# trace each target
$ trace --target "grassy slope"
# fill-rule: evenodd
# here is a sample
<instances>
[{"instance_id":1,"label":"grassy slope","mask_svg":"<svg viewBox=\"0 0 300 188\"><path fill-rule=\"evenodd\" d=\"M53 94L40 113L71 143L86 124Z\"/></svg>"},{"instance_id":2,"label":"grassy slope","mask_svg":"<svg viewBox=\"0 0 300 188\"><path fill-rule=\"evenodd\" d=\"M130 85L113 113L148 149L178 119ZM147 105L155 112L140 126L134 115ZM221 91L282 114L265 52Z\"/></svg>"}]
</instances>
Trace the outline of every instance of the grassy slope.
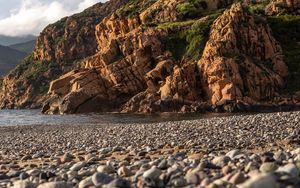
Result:
<instances>
[{"instance_id":1,"label":"grassy slope","mask_svg":"<svg viewBox=\"0 0 300 188\"><path fill-rule=\"evenodd\" d=\"M280 43L283 50L284 56L284 60L287 65L289 69L289 76L287 79L287 83L286 88L281 92L284 94L291 94L295 92L300 90L300 14L299 10L295 12L289 12L282 10L278 15L270 16L266 16L264 10L269 1L265 1L265 2L257 4L250 6L250 11L259 17L264 17L267 21L272 30L274 36Z\"/></svg>"},{"instance_id":2,"label":"grassy slope","mask_svg":"<svg viewBox=\"0 0 300 188\"><path fill-rule=\"evenodd\" d=\"M28 54L32 53L33 52L36 41L37 40L32 40L24 43L22 43L11 45L9 47L16 50L27 53Z\"/></svg>"},{"instance_id":3,"label":"grassy slope","mask_svg":"<svg viewBox=\"0 0 300 188\"><path fill-rule=\"evenodd\" d=\"M18 51L14 49L8 48L10 47L0 46L0 76L2 76L6 74L10 70L14 68L26 55L26 53Z\"/></svg>"},{"instance_id":4,"label":"grassy slope","mask_svg":"<svg viewBox=\"0 0 300 188\"><path fill-rule=\"evenodd\" d=\"M285 56L284 59L286 64L288 65L290 74L287 81L287 85L283 93L292 93L300 90L300 15L281 15L277 16L268 17L268 22L271 28L275 37L281 44Z\"/></svg>"}]
</instances>

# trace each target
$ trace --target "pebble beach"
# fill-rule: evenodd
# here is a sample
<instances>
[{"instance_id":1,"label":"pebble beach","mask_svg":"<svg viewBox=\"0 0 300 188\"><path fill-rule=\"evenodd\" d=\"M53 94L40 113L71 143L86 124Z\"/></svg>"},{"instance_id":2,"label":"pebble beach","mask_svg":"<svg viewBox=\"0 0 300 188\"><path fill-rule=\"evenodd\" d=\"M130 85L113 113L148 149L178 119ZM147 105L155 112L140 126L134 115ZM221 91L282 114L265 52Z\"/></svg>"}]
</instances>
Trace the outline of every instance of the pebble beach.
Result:
<instances>
[{"instance_id":1,"label":"pebble beach","mask_svg":"<svg viewBox=\"0 0 300 188\"><path fill-rule=\"evenodd\" d=\"M109 188L118 187L210 187L267 188L282 187L295 188L300 186L300 112L282 112L275 113L244 115L237 115L189 120L152 123L101 124L97 125L60 125L44 126L46 125L0 127L0 187L32 188L97 187Z\"/></svg>"}]
</instances>

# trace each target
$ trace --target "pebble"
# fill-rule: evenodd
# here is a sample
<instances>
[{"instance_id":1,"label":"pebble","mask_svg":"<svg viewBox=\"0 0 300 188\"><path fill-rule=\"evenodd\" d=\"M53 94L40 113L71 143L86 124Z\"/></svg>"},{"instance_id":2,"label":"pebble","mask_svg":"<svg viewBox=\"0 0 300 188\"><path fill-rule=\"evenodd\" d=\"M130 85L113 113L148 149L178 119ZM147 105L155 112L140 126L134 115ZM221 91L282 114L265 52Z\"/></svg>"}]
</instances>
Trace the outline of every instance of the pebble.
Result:
<instances>
[{"instance_id":1,"label":"pebble","mask_svg":"<svg viewBox=\"0 0 300 188\"><path fill-rule=\"evenodd\" d=\"M126 181L127 180L119 179L120 178L116 179L111 182L104 187L108 188L131 188L130 182Z\"/></svg>"},{"instance_id":2,"label":"pebble","mask_svg":"<svg viewBox=\"0 0 300 188\"><path fill-rule=\"evenodd\" d=\"M241 184L241 183L245 182L247 178L246 178L244 174L240 172L239 172L235 174L230 178L229 182L235 185Z\"/></svg>"},{"instance_id":3,"label":"pebble","mask_svg":"<svg viewBox=\"0 0 300 188\"><path fill-rule=\"evenodd\" d=\"M80 181L79 186L79 188L87 188L93 186L94 186L94 184L92 180L92 177L88 177Z\"/></svg>"},{"instance_id":4,"label":"pebble","mask_svg":"<svg viewBox=\"0 0 300 188\"><path fill-rule=\"evenodd\" d=\"M110 174L115 172L114 168L110 166L104 165L102 165L98 167L97 170L99 172L106 173Z\"/></svg>"},{"instance_id":5,"label":"pebble","mask_svg":"<svg viewBox=\"0 0 300 188\"><path fill-rule=\"evenodd\" d=\"M241 154L241 151L239 149L235 149L233 150L232 150L227 153L226 152L226 156L230 158L231 160L235 160L233 159L240 154Z\"/></svg>"},{"instance_id":6,"label":"pebble","mask_svg":"<svg viewBox=\"0 0 300 188\"><path fill-rule=\"evenodd\" d=\"M278 166L276 163L272 162L266 162L262 164L259 169L262 173L268 173L273 172L277 170Z\"/></svg>"},{"instance_id":7,"label":"pebble","mask_svg":"<svg viewBox=\"0 0 300 188\"><path fill-rule=\"evenodd\" d=\"M299 131L295 131L300 125L296 118L300 116L300 112L291 112L276 114L278 113L222 117L174 122L166 122L143 124L126 124L90 126L85 125L71 126L33 126L35 129L16 128L23 131L21 135L11 127L1 128L0 135L1 139L0 148L0 187L7 187L16 186L21 179L20 187L79 187L187 187L230 187L255 188L282 187L293 188L300 187L299 170L300 148L295 144L284 145L280 143L282 138L285 144L292 136L297 136ZM28 144L21 144L23 139L27 140Z\"/></svg>"},{"instance_id":8,"label":"pebble","mask_svg":"<svg viewBox=\"0 0 300 188\"><path fill-rule=\"evenodd\" d=\"M73 160L74 156L73 155L69 153L65 153L61 158L61 162L64 163L71 162Z\"/></svg>"},{"instance_id":9,"label":"pebble","mask_svg":"<svg viewBox=\"0 0 300 188\"><path fill-rule=\"evenodd\" d=\"M86 165L86 162L79 162L75 164L69 169L72 171L78 171Z\"/></svg>"},{"instance_id":10,"label":"pebble","mask_svg":"<svg viewBox=\"0 0 300 188\"><path fill-rule=\"evenodd\" d=\"M69 183L61 181L57 182L49 182L41 184L36 188L72 188L73 186Z\"/></svg>"},{"instance_id":11,"label":"pebble","mask_svg":"<svg viewBox=\"0 0 300 188\"><path fill-rule=\"evenodd\" d=\"M132 175L133 175L133 174L130 169L129 169L125 166L121 166L118 170L117 172L119 176L124 177L128 177Z\"/></svg>"},{"instance_id":12,"label":"pebble","mask_svg":"<svg viewBox=\"0 0 300 188\"><path fill-rule=\"evenodd\" d=\"M299 171L298 167L294 164L290 164L292 163L288 164L284 165L286 166L282 166L277 169L277 172L284 172L289 174L293 177L299 177Z\"/></svg>"},{"instance_id":13,"label":"pebble","mask_svg":"<svg viewBox=\"0 0 300 188\"><path fill-rule=\"evenodd\" d=\"M200 184L200 178L198 174L199 173L193 172L191 173L187 173L185 177L186 180L188 184L192 184L196 185Z\"/></svg>"},{"instance_id":14,"label":"pebble","mask_svg":"<svg viewBox=\"0 0 300 188\"><path fill-rule=\"evenodd\" d=\"M22 180L14 182L14 184L13 188L36 188L36 185L29 181L25 181Z\"/></svg>"},{"instance_id":15,"label":"pebble","mask_svg":"<svg viewBox=\"0 0 300 188\"><path fill-rule=\"evenodd\" d=\"M215 157L212 161L213 164L219 167L223 167L230 161L231 161L230 157L226 156L219 156Z\"/></svg>"},{"instance_id":16,"label":"pebble","mask_svg":"<svg viewBox=\"0 0 300 188\"><path fill-rule=\"evenodd\" d=\"M258 175L254 177L253 177L249 180L239 186L241 188L274 188L278 187L275 177L271 174L261 174L263 175Z\"/></svg>"},{"instance_id":17,"label":"pebble","mask_svg":"<svg viewBox=\"0 0 300 188\"><path fill-rule=\"evenodd\" d=\"M98 186L101 186L109 183L114 180L114 178L106 174L102 173L98 173L100 172L96 173L92 176L92 180L94 184L94 185Z\"/></svg>"}]
</instances>

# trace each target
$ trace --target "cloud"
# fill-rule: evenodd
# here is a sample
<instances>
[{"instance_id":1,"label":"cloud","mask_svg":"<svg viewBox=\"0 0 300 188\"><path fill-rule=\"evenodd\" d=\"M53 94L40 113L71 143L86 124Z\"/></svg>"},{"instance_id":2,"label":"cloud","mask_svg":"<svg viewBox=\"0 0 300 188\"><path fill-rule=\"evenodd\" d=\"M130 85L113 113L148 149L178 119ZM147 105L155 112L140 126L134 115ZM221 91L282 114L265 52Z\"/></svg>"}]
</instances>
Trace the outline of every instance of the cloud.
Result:
<instances>
[{"instance_id":1,"label":"cloud","mask_svg":"<svg viewBox=\"0 0 300 188\"><path fill-rule=\"evenodd\" d=\"M20 8L10 10L10 16L0 19L0 35L12 36L37 35L49 24L55 22L61 18L81 11L88 7L102 0L57 0L53 1L45 0L22 0Z\"/></svg>"}]
</instances>

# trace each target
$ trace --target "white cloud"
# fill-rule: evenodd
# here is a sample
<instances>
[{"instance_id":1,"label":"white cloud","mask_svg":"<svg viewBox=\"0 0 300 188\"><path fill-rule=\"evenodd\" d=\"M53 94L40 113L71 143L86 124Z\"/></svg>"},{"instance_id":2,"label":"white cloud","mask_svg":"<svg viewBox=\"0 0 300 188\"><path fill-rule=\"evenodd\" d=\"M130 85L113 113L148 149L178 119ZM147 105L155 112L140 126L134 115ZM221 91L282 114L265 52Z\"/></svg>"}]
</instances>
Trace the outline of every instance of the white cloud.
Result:
<instances>
[{"instance_id":1,"label":"white cloud","mask_svg":"<svg viewBox=\"0 0 300 188\"><path fill-rule=\"evenodd\" d=\"M15 9L10 10L10 16L0 19L0 35L13 36L19 36L32 34L37 35L41 32L44 27L51 23L55 22L61 18L81 11L88 7L89 7L96 3L102 1L100 0L54 0L49 2L49 0L21 0L21 5L18 9L14 8Z\"/></svg>"}]
</instances>

